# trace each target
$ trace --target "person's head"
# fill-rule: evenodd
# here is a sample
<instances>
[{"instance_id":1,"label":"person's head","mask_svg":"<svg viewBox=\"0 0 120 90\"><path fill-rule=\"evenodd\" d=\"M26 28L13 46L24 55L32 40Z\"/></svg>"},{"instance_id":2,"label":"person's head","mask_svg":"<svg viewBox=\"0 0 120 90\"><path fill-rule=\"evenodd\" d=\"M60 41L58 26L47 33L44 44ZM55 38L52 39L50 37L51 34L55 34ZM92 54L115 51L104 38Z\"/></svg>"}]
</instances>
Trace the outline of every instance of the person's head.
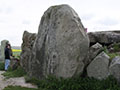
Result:
<instances>
[{"instance_id":1,"label":"person's head","mask_svg":"<svg viewBox=\"0 0 120 90\"><path fill-rule=\"evenodd\" d=\"M7 43L6 48L10 48L10 44L8 44Z\"/></svg>"}]
</instances>

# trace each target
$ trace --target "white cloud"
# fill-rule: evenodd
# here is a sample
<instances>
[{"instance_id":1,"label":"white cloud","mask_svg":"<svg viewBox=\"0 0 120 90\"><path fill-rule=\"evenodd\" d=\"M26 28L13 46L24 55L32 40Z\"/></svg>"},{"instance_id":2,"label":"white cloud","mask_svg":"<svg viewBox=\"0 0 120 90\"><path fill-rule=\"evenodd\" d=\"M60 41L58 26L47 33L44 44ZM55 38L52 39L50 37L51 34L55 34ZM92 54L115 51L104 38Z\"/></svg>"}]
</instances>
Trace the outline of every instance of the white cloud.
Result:
<instances>
[{"instance_id":1,"label":"white cloud","mask_svg":"<svg viewBox=\"0 0 120 90\"><path fill-rule=\"evenodd\" d=\"M98 23L104 26L113 26L118 24L119 22L119 20L116 20L112 18L106 17L98 21Z\"/></svg>"},{"instance_id":2,"label":"white cloud","mask_svg":"<svg viewBox=\"0 0 120 90\"><path fill-rule=\"evenodd\" d=\"M96 17L92 14L83 14L85 15L81 15L81 19L87 21L92 19Z\"/></svg>"},{"instance_id":3,"label":"white cloud","mask_svg":"<svg viewBox=\"0 0 120 90\"><path fill-rule=\"evenodd\" d=\"M4 39L8 39L11 43L13 45L18 45L20 46L22 42L22 37L24 30L28 30L30 32L36 33L38 32L38 28L40 21L41 17L43 14L50 6L58 4L68 4L77 12L80 17L82 22L83 22L84 26L88 28L88 31L108 30L113 29L119 29L120 31L120 16L119 18L120 14L119 12L120 8L119 2L120 4L120 0L42 0L44 1L38 0L0 0L0 41Z\"/></svg>"},{"instance_id":4,"label":"white cloud","mask_svg":"<svg viewBox=\"0 0 120 90\"><path fill-rule=\"evenodd\" d=\"M28 20L23 20L22 24L30 24L30 21Z\"/></svg>"}]
</instances>

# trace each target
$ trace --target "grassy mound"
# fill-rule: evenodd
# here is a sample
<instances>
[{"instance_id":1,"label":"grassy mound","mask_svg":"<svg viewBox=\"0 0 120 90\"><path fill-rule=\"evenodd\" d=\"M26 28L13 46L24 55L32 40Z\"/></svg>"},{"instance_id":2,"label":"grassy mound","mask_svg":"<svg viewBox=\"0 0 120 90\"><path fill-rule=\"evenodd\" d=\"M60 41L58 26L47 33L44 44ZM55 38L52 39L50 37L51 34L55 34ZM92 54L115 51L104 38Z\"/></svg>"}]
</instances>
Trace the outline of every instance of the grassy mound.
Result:
<instances>
[{"instance_id":1,"label":"grassy mound","mask_svg":"<svg viewBox=\"0 0 120 90\"><path fill-rule=\"evenodd\" d=\"M4 69L4 62L0 62L0 70L3 71Z\"/></svg>"}]
</instances>

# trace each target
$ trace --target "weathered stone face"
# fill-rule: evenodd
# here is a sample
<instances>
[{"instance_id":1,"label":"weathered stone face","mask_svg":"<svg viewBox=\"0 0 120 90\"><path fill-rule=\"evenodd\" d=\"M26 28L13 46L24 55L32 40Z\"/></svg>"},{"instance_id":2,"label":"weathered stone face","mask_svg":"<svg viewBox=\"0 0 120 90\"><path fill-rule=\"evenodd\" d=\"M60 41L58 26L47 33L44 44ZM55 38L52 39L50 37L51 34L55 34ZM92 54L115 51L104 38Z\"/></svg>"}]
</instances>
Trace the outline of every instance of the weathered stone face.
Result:
<instances>
[{"instance_id":1,"label":"weathered stone face","mask_svg":"<svg viewBox=\"0 0 120 90\"><path fill-rule=\"evenodd\" d=\"M53 6L48 9L44 14L42 17L37 37L35 43L33 47L33 52L31 60L31 64L32 68L30 75L38 78L41 79L45 78L48 75L54 75L58 77L63 77L65 78L74 76L82 73L84 66L84 65L83 61L87 54L89 46L89 40L86 33L81 21L76 13L70 6L66 5L61 5L57 6Z\"/></svg>"},{"instance_id":2,"label":"weathered stone face","mask_svg":"<svg viewBox=\"0 0 120 90\"><path fill-rule=\"evenodd\" d=\"M120 32L118 31L102 31L100 32L92 32L88 33L88 34L90 41L91 44L94 44L98 42L101 44L109 44L117 42L120 42L120 38L119 40L120 36Z\"/></svg>"},{"instance_id":3,"label":"weathered stone face","mask_svg":"<svg viewBox=\"0 0 120 90\"><path fill-rule=\"evenodd\" d=\"M20 63L24 70L27 72L30 70L30 66L28 65L30 65L30 61L32 50L33 45L36 38L36 34L34 33L30 33L26 31L24 31L23 37L23 41L21 49L22 49L21 55L20 58L21 58Z\"/></svg>"},{"instance_id":4,"label":"weathered stone face","mask_svg":"<svg viewBox=\"0 0 120 90\"><path fill-rule=\"evenodd\" d=\"M103 48L101 44L97 43L93 45L89 48L89 52L84 63L86 64L84 65L87 65L99 54L103 51Z\"/></svg>"},{"instance_id":5,"label":"weathered stone face","mask_svg":"<svg viewBox=\"0 0 120 90\"><path fill-rule=\"evenodd\" d=\"M16 59L17 58L12 58L10 62L10 68L13 70L17 69L20 64L20 60Z\"/></svg>"},{"instance_id":6,"label":"weathered stone face","mask_svg":"<svg viewBox=\"0 0 120 90\"><path fill-rule=\"evenodd\" d=\"M6 44L10 43L9 42L8 40L3 40L1 41L0 54L1 54L0 57L0 61L4 61L5 59L5 53L4 55Z\"/></svg>"},{"instance_id":7,"label":"weathered stone face","mask_svg":"<svg viewBox=\"0 0 120 90\"><path fill-rule=\"evenodd\" d=\"M91 60L95 58L101 51L102 53L103 48L101 44L97 43L96 44L90 47L90 57L89 57Z\"/></svg>"},{"instance_id":8,"label":"weathered stone face","mask_svg":"<svg viewBox=\"0 0 120 90\"><path fill-rule=\"evenodd\" d=\"M115 56L117 57L113 58L109 68L110 74L111 75L115 77L120 84L120 56Z\"/></svg>"},{"instance_id":9,"label":"weathered stone face","mask_svg":"<svg viewBox=\"0 0 120 90\"><path fill-rule=\"evenodd\" d=\"M87 73L89 77L93 77L97 79L104 79L108 77L109 73L108 67L109 63L109 61L110 57L106 54L103 52L101 53L91 62L87 68Z\"/></svg>"}]
</instances>

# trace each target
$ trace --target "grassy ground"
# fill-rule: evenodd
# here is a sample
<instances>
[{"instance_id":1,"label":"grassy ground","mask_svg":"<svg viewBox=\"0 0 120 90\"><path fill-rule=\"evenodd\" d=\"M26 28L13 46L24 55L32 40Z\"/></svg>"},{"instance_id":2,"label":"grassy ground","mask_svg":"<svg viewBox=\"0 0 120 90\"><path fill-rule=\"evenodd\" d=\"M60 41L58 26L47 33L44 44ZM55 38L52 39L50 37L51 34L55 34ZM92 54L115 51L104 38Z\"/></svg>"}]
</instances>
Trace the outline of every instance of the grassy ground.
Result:
<instances>
[{"instance_id":1,"label":"grassy ground","mask_svg":"<svg viewBox=\"0 0 120 90\"><path fill-rule=\"evenodd\" d=\"M115 44L113 48L114 48L114 52L109 52L109 51L105 45L103 51L110 57L110 61L117 56L120 56L120 46L119 48L118 44Z\"/></svg>"},{"instance_id":2,"label":"grassy ground","mask_svg":"<svg viewBox=\"0 0 120 90\"><path fill-rule=\"evenodd\" d=\"M70 78L66 79L60 78L58 79L54 77L48 77L47 79L39 81L39 80L34 78L30 78L26 81L29 82L33 83L37 85L38 85L39 88L45 90L120 90L120 87L116 80L111 76L106 79L104 80L98 80L91 78L85 77L87 78L76 77L78 78Z\"/></svg>"},{"instance_id":3,"label":"grassy ground","mask_svg":"<svg viewBox=\"0 0 120 90\"><path fill-rule=\"evenodd\" d=\"M75 78L71 78L65 79L61 78L57 79L53 77L49 77L49 78L40 81L37 79L29 78L32 79L27 81L38 85L39 88L38 89L34 89L24 88L16 86L10 86L5 88L4 90L120 90L120 87L116 80L112 77L108 77L107 79L103 80L98 80L91 78L81 78L79 77Z\"/></svg>"},{"instance_id":4,"label":"grassy ground","mask_svg":"<svg viewBox=\"0 0 120 90\"><path fill-rule=\"evenodd\" d=\"M7 78L17 77L21 77L27 74L25 72L21 67L19 67L15 70L11 70L9 67L9 70L1 75L5 76Z\"/></svg>"},{"instance_id":5,"label":"grassy ground","mask_svg":"<svg viewBox=\"0 0 120 90\"><path fill-rule=\"evenodd\" d=\"M9 86L4 89L5 90L120 90L120 87L116 80L111 76L104 80L99 80L92 78L87 78L89 77L84 78L80 77L72 78L74 77L66 79L60 78L58 79L52 76L50 76L44 80L39 80L35 78L31 78L27 76L26 77L26 82L32 83L38 86L38 89L33 89L27 88L16 86ZM26 75L23 70L22 68L19 68L15 70L14 71L10 70L4 73L3 75L8 78L13 77L17 77Z\"/></svg>"},{"instance_id":6,"label":"grassy ground","mask_svg":"<svg viewBox=\"0 0 120 90\"><path fill-rule=\"evenodd\" d=\"M37 89L31 88L27 88L18 86L9 86L3 89L4 90L39 90Z\"/></svg>"},{"instance_id":7,"label":"grassy ground","mask_svg":"<svg viewBox=\"0 0 120 90\"><path fill-rule=\"evenodd\" d=\"M0 62L0 70L3 71L4 69L4 62Z\"/></svg>"}]
</instances>

